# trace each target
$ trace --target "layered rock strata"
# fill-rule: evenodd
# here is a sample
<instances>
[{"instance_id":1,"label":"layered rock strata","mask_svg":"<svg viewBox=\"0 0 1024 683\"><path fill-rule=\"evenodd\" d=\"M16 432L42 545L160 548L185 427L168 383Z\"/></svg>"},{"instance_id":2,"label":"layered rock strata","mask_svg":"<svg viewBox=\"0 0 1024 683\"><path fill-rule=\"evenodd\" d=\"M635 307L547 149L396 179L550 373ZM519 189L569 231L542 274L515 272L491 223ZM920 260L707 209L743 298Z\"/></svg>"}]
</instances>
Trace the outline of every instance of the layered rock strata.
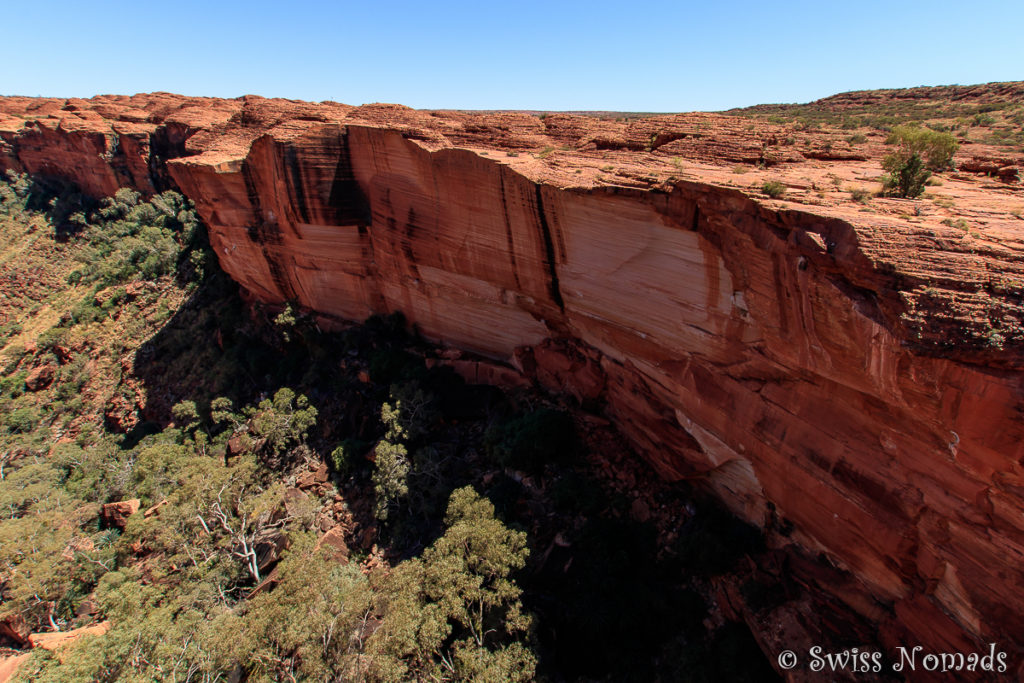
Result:
<instances>
[{"instance_id":1,"label":"layered rock strata","mask_svg":"<svg viewBox=\"0 0 1024 683\"><path fill-rule=\"evenodd\" d=\"M767 529L774 545L793 544L852 577L821 586L873 621L887 646L921 644L933 651L972 651L991 641L1019 656L1024 630L1024 438L1021 333L1021 231L1010 218L991 221L984 239L966 244L956 228L862 213L847 205L815 206L759 200L748 190L731 188L699 159L675 165L651 152L633 167L624 185L594 170L607 152L583 131L573 133L583 180L561 165L510 151L530 143L525 115L434 114L387 107L350 108L252 100L165 111L134 137L116 121L120 157L74 126L35 121L5 127L0 157L7 168L63 174L97 195L127 183L148 192L171 182L196 202L223 268L257 299L274 305L290 301L319 314L325 324L399 310L424 337L501 361L611 418L665 478L698 480L739 515ZM163 158L154 157L154 139L179 140Z\"/></svg>"}]
</instances>

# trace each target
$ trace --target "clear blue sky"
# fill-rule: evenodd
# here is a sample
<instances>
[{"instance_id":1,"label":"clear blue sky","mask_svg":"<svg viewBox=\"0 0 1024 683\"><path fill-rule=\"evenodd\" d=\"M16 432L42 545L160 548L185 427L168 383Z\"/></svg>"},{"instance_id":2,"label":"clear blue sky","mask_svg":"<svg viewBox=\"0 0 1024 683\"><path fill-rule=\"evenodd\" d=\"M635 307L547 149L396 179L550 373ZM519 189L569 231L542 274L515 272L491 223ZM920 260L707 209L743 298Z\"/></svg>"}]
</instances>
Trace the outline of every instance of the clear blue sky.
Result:
<instances>
[{"instance_id":1,"label":"clear blue sky","mask_svg":"<svg viewBox=\"0 0 1024 683\"><path fill-rule=\"evenodd\" d=\"M106 93L128 94L161 90L186 94L231 97L248 94L351 103L394 102L420 108L670 111L713 110L771 102L804 102L847 90L1024 79L1024 0L987 0L983 2L915 2L860 0L851 2L715 1L638 2L633 0L571 2L419 1L313 2L81 1L6 0L3 34L5 65L0 72L0 94L86 97Z\"/></svg>"}]
</instances>

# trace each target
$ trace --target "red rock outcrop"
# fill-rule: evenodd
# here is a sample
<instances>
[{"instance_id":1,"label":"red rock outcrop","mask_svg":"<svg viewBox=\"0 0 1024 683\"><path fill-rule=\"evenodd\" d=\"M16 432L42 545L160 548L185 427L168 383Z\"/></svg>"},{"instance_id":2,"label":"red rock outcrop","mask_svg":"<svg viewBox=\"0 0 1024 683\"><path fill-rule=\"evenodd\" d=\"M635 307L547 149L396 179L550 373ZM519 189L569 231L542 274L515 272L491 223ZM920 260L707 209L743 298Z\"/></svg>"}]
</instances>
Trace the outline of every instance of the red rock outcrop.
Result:
<instances>
[{"instance_id":1,"label":"red rock outcrop","mask_svg":"<svg viewBox=\"0 0 1024 683\"><path fill-rule=\"evenodd\" d=\"M132 499L104 504L101 511L101 517L106 528L115 528L123 530L127 523L128 518L139 510L141 503L140 499Z\"/></svg>"},{"instance_id":2,"label":"red rock outcrop","mask_svg":"<svg viewBox=\"0 0 1024 683\"><path fill-rule=\"evenodd\" d=\"M85 636L101 636L109 630L110 622L104 621L99 623L62 632L34 633L28 634L20 647L29 648L40 648L47 650L56 651L59 660L61 656L61 649L65 646L69 646ZM0 683L4 683L14 676L20 666L28 660L31 654L27 652L21 654L0 655Z\"/></svg>"},{"instance_id":3,"label":"red rock outcrop","mask_svg":"<svg viewBox=\"0 0 1024 683\"><path fill-rule=\"evenodd\" d=\"M826 171L854 179L879 174L878 154L828 163L798 159L778 177L825 200L768 201L754 193L764 169L738 185L725 160L742 134L735 118L710 115L659 117L623 123L559 115L429 113L382 105L359 108L261 100L211 101L208 124L182 97L176 113L144 117L151 141L173 125L186 142L165 166L172 182L197 203L223 268L255 297L270 304L293 301L329 322L400 310L425 337L516 366L529 376L604 410L664 477L700 480L741 516L766 528L775 546L795 545L855 577L839 585L805 567L807 579L878 623L887 645L922 644L936 651L959 644L995 642L1017 653L1024 642L1024 499L1024 330L1020 294L1024 278L1024 234L1009 194L987 195L977 180L947 180L978 236L939 222L946 213L930 208L910 216L901 200L876 200L878 212L816 189ZM45 159L69 158L64 172L99 194L135 176L119 174L64 117L56 123L10 124L1 132L7 166L45 173ZM548 142L565 143L572 149L519 154ZM684 135L700 121L701 137ZM151 96L166 109L171 96Z\"/></svg>"},{"instance_id":4,"label":"red rock outcrop","mask_svg":"<svg viewBox=\"0 0 1024 683\"><path fill-rule=\"evenodd\" d=\"M16 647L32 647L30 638L31 630L24 618L19 614L8 614L0 618L0 642L4 645L12 645Z\"/></svg>"},{"instance_id":5,"label":"red rock outcrop","mask_svg":"<svg viewBox=\"0 0 1024 683\"><path fill-rule=\"evenodd\" d=\"M30 391L38 391L46 388L52 383L56 375L57 369L55 365L51 364L45 364L37 367L31 370L25 378L25 386Z\"/></svg>"}]
</instances>

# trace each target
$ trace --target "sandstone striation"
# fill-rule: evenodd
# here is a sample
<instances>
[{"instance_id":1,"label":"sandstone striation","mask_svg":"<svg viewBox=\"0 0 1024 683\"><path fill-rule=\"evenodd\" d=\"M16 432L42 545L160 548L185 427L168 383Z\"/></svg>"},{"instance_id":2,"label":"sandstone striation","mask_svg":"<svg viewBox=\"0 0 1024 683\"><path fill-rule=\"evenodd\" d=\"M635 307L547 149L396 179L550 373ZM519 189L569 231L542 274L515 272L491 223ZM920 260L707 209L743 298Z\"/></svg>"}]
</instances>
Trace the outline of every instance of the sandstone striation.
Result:
<instances>
[{"instance_id":1,"label":"sandstone striation","mask_svg":"<svg viewBox=\"0 0 1024 683\"><path fill-rule=\"evenodd\" d=\"M775 547L794 546L840 572L817 572L812 561L796 566L808 582L881 625L881 638L890 647L911 641L941 652L995 642L1020 654L1024 630L1024 434L1024 226L1019 182L996 184L984 175L947 176L941 189L957 210L928 202L877 198L867 211L841 188L880 175L881 139L849 154L813 154L830 140L828 132L803 133L806 144L778 146L790 128L722 115L693 114L620 120L561 114L422 112L392 105L349 106L257 99L215 100L158 94L81 100L0 100L0 168L64 177L97 196L127 184L147 193L175 185L197 204L223 268L253 296L268 305L292 302L318 314L324 326L400 310L423 336L507 365L609 417L665 478L698 480L741 516L765 528ZM790 188L784 200L767 200L756 190L765 179L779 179ZM961 156L1021 162L978 144ZM460 360L466 373L501 378L487 366ZM955 214L971 220L969 231L941 222Z\"/></svg>"}]
</instances>

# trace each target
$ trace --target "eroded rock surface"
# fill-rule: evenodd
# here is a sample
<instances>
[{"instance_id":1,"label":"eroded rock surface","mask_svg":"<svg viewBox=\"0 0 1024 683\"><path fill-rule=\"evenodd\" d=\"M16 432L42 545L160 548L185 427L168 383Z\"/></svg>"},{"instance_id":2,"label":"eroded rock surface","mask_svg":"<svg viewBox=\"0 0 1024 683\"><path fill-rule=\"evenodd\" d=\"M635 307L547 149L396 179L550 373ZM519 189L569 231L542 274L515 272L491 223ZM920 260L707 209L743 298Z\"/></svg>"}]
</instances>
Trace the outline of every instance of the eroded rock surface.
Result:
<instances>
[{"instance_id":1,"label":"eroded rock surface","mask_svg":"<svg viewBox=\"0 0 1024 683\"><path fill-rule=\"evenodd\" d=\"M775 546L795 545L852 576L840 584L805 567L806 579L877 623L886 644L920 643L934 650L993 641L1014 649L1024 642L1024 503L1024 412L1022 298L1024 225L1013 212L1024 203L1012 183L991 190L983 177L948 178L943 189L974 222L971 232L940 222L949 212L905 200L877 199L869 211L840 192L817 190L826 175L853 180L880 175L881 143L847 155L756 158L783 130L708 113L618 121L579 116L421 112L390 105L353 107L245 98L228 101L157 95L85 100L0 100L0 164L7 168L65 176L98 196L127 184L148 192L172 183L196 202L223 268L253 296L270 305L290 301L319 314L322 324L400 310L423 336L509 365L611 417L664 478L701 480L739 515L766 528ZM755 189L768 177L783 179L791 189L787 200L764 200ZM732 164L759 161L770 168L735 174Z\"/></svg>"}]
</instances>

